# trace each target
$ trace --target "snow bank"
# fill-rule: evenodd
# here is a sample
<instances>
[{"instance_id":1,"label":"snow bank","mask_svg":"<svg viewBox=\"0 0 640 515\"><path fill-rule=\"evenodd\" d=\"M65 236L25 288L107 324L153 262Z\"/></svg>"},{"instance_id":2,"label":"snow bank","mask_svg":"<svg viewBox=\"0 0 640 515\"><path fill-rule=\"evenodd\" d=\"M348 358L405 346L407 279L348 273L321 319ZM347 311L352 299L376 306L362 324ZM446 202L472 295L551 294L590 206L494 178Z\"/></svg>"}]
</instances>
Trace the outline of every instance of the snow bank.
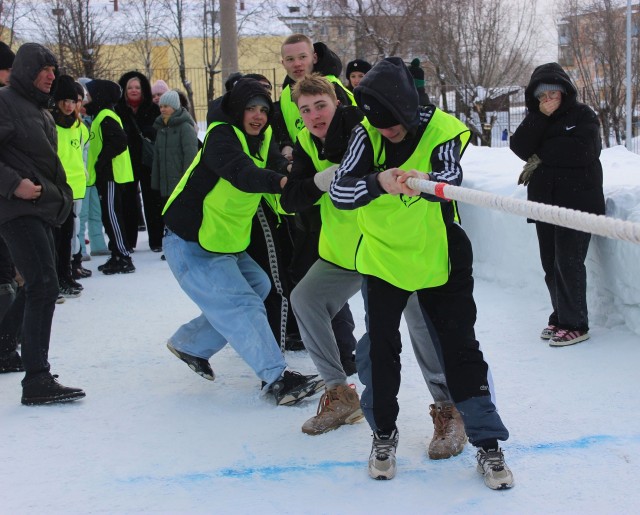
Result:
<instances>
[{"instance_id":1,"label":"snow bank","mask_svg":"<svg viewBox=\"0 0 640 515\"><path fill-rule=\"evenodd\" d=\"M477 277L520 288L525 295L548 296L540 263L534 225L526 223L523 218L484 208L461 204L460 209L463 224L472 241L475 255L474 266ZM611 327L624 324L636 334L640 334L640 276L637 272L637 266L640 261L640 245L596 236L592 240L587 260L588 280L588 302L591 324ZM517 179L524 163L507 148L469 147L463 159L465 178L462 186L526 200L526 188L517 185ZM640 223L640 156L630 152L620 145L603 151L601 158L603 166L607 216Z\"/></svg>"}]
</instances>

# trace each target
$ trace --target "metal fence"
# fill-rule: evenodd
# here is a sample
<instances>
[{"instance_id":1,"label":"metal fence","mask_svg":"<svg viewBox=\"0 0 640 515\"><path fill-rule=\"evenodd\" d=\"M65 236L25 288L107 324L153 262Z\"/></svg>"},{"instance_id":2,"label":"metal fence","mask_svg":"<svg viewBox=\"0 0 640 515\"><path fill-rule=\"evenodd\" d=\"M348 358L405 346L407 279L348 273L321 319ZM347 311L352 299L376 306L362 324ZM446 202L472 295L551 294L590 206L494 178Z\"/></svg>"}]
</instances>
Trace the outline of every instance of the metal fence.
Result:
<instances>
[{"instance_id":1,"label":"metal fence","mask_svg":"<svg viewBox=\"0 0 640 515\"><path fill-rule=\"evenodd\" d=\"M494 120L491 131L491 147L505 147L509 145L509 139L526 115L526 111L524 99L524 86L508 96L500 110L489 112L488 116ZM210 73L202 66L201 68L186 68L185 74L193 92L193 108L196 120L204 130L208 104L208 96ZM258 73L267 77L273 86L272 94L275 101L279 99L285 74L283 68L268 68L263 69L239 70L243 73ZM154 69L149 81L153 84L158 79L164 80L170 87L185 91L178 68ZM465 122L466 118L460 108L456 106L454 88L445 86L448 111ZM427 86L427 92L432 102L443 109L442 94L443 88L439 86ZM222 77L220 73L214 73L213 78L213 99L224 93L224 81L227 77ZM114 70L100 77L116 81L129 70ZM633 152L640 154L640 137L635 137L632 142L632 148ZM610 135L608 145L603 141L603 147L616 145L615 139ZM634 134L640 133L640 122L634 122ZM480 124L481 120L473 120L476 125ZM476 145L480 141L471 141ZM489 121L483 120L484 124Z\"/></svg>"}]
</instances>

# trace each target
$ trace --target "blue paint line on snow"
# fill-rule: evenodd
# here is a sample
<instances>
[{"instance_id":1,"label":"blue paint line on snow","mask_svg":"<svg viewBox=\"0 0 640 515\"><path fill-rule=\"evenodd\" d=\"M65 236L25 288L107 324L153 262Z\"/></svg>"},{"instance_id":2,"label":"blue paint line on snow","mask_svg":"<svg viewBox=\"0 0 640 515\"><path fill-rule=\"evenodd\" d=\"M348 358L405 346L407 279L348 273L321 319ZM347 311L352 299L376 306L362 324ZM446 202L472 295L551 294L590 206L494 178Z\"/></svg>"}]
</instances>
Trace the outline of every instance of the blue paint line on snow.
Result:
<instances>
[{"instance_id":1,"label":"blue paint line on snow","mask_svg":"<svg viewBox=\"0 0 640 515\"><path fill-rule=\"evenodd\" d=\"M208 472L180 474L173 476L140 476L123 479L121 483L135 484L139 483L154 482L186 483L191 484L209 481L217 478L242 479L258 477L269 478L277 478L282 475L294 473L309 473L333 471L339 469L353 469L362 470L366 468L366 460L345 462L337 461L328 461L304 464L293 464L250 467L242 467L224 468ZM622 437L607 435L591 435L572 440L537 443L529 445L506 445L505 450L514 457L531 453L540 453L577 450L581 450L612 443L640 443L640 435L634 435ZM428 471L421 469L407 469L408 460L399 459L398 464L403 470L403 474L423 474Z\"/></svg>"}]
</instances>

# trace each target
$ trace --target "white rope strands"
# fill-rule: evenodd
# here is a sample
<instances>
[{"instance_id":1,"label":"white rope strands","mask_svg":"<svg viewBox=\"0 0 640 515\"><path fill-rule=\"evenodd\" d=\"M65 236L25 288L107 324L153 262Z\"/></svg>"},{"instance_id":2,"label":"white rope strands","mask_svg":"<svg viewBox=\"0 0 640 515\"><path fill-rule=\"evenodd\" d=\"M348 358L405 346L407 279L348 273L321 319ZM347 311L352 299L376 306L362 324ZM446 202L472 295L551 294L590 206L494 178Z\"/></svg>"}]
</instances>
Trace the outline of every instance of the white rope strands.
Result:
<instances>
[{"instance_id":1,"label":"white rope strands","mask_svg":"<svg viewBox=\"0 0 640 515\"><path fill-rule=\"evenodd\" d=\"M421 179L409 178L406 183L410 188L448 200L454 200L529 218L534 220L548 223L597 235L636 243L640 243L640 224L601 215L596 215L566 208L498 195L477 190L444 184Z\"/></svg>"}]
</instances>

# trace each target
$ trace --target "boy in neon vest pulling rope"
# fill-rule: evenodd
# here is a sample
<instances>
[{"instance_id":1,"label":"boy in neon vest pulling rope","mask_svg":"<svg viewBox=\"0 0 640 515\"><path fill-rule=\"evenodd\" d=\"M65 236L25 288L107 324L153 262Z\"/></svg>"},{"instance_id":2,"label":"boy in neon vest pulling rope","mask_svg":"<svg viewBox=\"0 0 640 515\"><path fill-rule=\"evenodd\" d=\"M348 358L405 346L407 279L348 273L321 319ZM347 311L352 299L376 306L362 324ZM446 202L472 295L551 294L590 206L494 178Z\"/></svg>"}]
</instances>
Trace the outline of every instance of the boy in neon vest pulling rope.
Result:
<instances>
[{"instance_id":1,"label":"boy in neon vest pulling rope","mask_svg":"<svg viewBox=\"0 0 640 515\"><path fill-rule=\"evenodd\" d=\"M510 436L493 403L487 365L475 336L476 307L473 296L472 251L468 237L458 223L455 205L410 189L405 182L410 176L458 185L462 179L460 157L469 139L469 131L460 121L433 106L419 107L417 94L409 71L401 59L392 56L378 63L364 78L354 92L355 99L369 121L354 128L347 150L330 188L331 201L340 209L357 209L359 226L363 234L356 256L356 269L364 276L370 349L358 349L357 354L366 353L371 364L368 370L359 369L360 379L366 386L362 396L370 399L368 419L373 431L373 442L369 462L369 474L376 479L392 479L396 472L397 425L401 343L399 329L400 317L410 295L415 291L432 337L439 345L449 388L457 408L462 416L469 441L477 448L478 471L483 474L486 485L494 490L513 487L513 478L497 442Z\"/></svg>"}]
</instances>

